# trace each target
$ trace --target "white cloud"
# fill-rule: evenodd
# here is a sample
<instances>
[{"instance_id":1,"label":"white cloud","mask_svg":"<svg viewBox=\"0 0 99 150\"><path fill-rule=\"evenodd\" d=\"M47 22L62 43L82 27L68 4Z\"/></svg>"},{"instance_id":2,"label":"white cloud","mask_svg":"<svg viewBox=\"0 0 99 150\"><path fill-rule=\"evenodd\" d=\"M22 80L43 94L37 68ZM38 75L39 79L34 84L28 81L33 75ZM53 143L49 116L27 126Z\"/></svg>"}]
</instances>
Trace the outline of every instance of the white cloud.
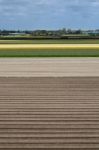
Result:
<instances>
[{"instance_id":1,"label":"white cloud","mask_svg":"<svg viewBox=\"0 0 99 150\"><path fill-rule=\"evenodd\" d=\"M35 22L40 25L40 23L45 22L43 21L48 22L48 21L53 24L53 22L55 22L55 24L62 23L61 19L62 21L63 19L64 25L66 22L66 24L73 21L74 19L74 17L81 21L82 20L88 20L93 17L93 18L97 17L99 13L98 9L99 5L99 0L0 0L0 18L2 18L2 22L5 21L6 23L6 19L14 18L14 20L17 20L18 24L20 24L19 20L23 22L23 19L26 20L25 24L26 23L28 18L28 22L32 22L32 20L34 24L36 24ZM54 19L55 21L53 21ZM57 22L58 20L58 23Z\"/></svg>"}]
</instances>

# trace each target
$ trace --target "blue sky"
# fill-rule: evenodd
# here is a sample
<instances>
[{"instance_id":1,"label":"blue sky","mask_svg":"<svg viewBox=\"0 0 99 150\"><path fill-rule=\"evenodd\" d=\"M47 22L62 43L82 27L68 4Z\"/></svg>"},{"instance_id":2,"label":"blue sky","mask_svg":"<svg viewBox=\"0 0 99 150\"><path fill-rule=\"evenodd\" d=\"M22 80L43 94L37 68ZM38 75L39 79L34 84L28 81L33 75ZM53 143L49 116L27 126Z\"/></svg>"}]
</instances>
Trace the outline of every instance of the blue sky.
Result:
<instances>
[{"instance_id":1,"label":"blue sky","mask_svg":"<svg viewBox=\"0 0 99 150\"><path fill-rule=\"evenodd\" d=\"M30 30L41 29L52 29L67 28L71 28L75 29L77 28L88 29L92 29L99 28L99 0L0 0L0 28L3 29L26 29Z\"/></svg>"}]
</instances>

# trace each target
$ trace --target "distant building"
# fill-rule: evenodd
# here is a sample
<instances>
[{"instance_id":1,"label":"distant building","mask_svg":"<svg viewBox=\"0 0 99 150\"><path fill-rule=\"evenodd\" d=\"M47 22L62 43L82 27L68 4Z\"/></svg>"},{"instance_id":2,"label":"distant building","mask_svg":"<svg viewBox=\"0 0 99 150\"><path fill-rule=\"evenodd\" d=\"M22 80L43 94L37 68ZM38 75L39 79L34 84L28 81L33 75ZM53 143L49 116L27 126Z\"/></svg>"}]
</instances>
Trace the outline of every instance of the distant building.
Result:
<instances>
[{"instance_id":1,"label":"distant building","mask_svg":"<svg viewBox=\"0 0 99 150\"><path fill-rule=\"evenodd\" d=\"M25 35L27 34L23 33L9 33L9 36L17 36L20 35L18 36L22 35L20 36Z\"/></svg>"}]
</instances>

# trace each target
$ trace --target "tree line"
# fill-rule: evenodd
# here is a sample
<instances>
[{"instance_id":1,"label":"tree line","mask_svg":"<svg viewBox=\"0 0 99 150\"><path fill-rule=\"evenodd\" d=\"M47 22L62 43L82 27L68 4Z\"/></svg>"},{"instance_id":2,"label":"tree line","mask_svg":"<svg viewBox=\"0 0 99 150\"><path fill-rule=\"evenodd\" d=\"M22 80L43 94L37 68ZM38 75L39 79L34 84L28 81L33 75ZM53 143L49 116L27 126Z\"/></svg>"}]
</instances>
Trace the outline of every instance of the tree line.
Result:
<instances>
[{"instance_id":1,"label":"tree line","mask_svg":"<svg viewBox=\"0 0 99 150\"><path fill-rule=\"evenodd\" d=\"M15 37L16 35L18 36L22 36L24 37L28 35L29 38L38 38L36 37L41 38L86 38L93 37L97 37L99 36L99 32L98 28L97 30L83 30L79 29L75 30L69 29L62 28L64 29L54 30L32 30L34 31L30 30L0 30L0 34L1 38L3 36L10 36L14 37L13 36Z\"/></svg>"}]
</instances>

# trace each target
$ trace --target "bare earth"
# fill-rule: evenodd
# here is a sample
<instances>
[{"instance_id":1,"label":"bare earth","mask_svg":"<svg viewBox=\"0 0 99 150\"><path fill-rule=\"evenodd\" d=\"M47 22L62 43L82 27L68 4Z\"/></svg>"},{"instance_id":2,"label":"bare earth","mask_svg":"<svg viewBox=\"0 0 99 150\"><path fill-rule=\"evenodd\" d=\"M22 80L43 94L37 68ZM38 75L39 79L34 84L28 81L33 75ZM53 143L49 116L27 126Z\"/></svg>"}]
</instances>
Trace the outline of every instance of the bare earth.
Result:
<instances>
[{"instance_id":1,"label":"bare earth","mask_svg":"<svg viewBox=\"0 0 99 150\"><path fill-rule=\"evenodd\" d=\"M47 77L41 78L0 78L0 149L3 150L64 150L99 150L99 77L87 77L89 78L83 77L75 77L51 78Z\"/></svg>"},{"instance_id":2,"label":"bare earth","mask_svg":"<svg viewBox=\"0 0 99 150\"><path fill-rule=\"evenodd\" d=\"M0 62L0 76L7 77L66 77L70 76L72 77L77 76L75 77L79 76L84 77L82 76L89 77L99 77L99 58L4 58L2 59L1 57Z\"/></svg>"},{"instance_id":3,"label":"bare earth","mask_svg":"<svg viewBox=\"0 0 99 150\"><path fill-rule=\"evenodd\" d=\"M37 58L4 58L0 60L0 150L99 150L99 58Z\"/></svg>"},{"instance_id":4,"label":"bare earth","mask_svg":"<svg viewBox=\"0 0 99 150\"><path fill-rule=\"evenodd\" d=\"M57 49L55 50L60 49L60 50L63 49L70 49L68 48L73 49L71 48L76 49L81 48L79 49L83 48L82 49L88 48L86 49L95 49L93 48L98 49L99 49L99 44L0 44L0 48L1 50L4 49L11 49L9 50L13 49L11 50L16 49L20 49L18 50L25 49L35 49L33 50L38 49L42 49L40 50L45 49Z\"/></svg>"}]
</instances>

